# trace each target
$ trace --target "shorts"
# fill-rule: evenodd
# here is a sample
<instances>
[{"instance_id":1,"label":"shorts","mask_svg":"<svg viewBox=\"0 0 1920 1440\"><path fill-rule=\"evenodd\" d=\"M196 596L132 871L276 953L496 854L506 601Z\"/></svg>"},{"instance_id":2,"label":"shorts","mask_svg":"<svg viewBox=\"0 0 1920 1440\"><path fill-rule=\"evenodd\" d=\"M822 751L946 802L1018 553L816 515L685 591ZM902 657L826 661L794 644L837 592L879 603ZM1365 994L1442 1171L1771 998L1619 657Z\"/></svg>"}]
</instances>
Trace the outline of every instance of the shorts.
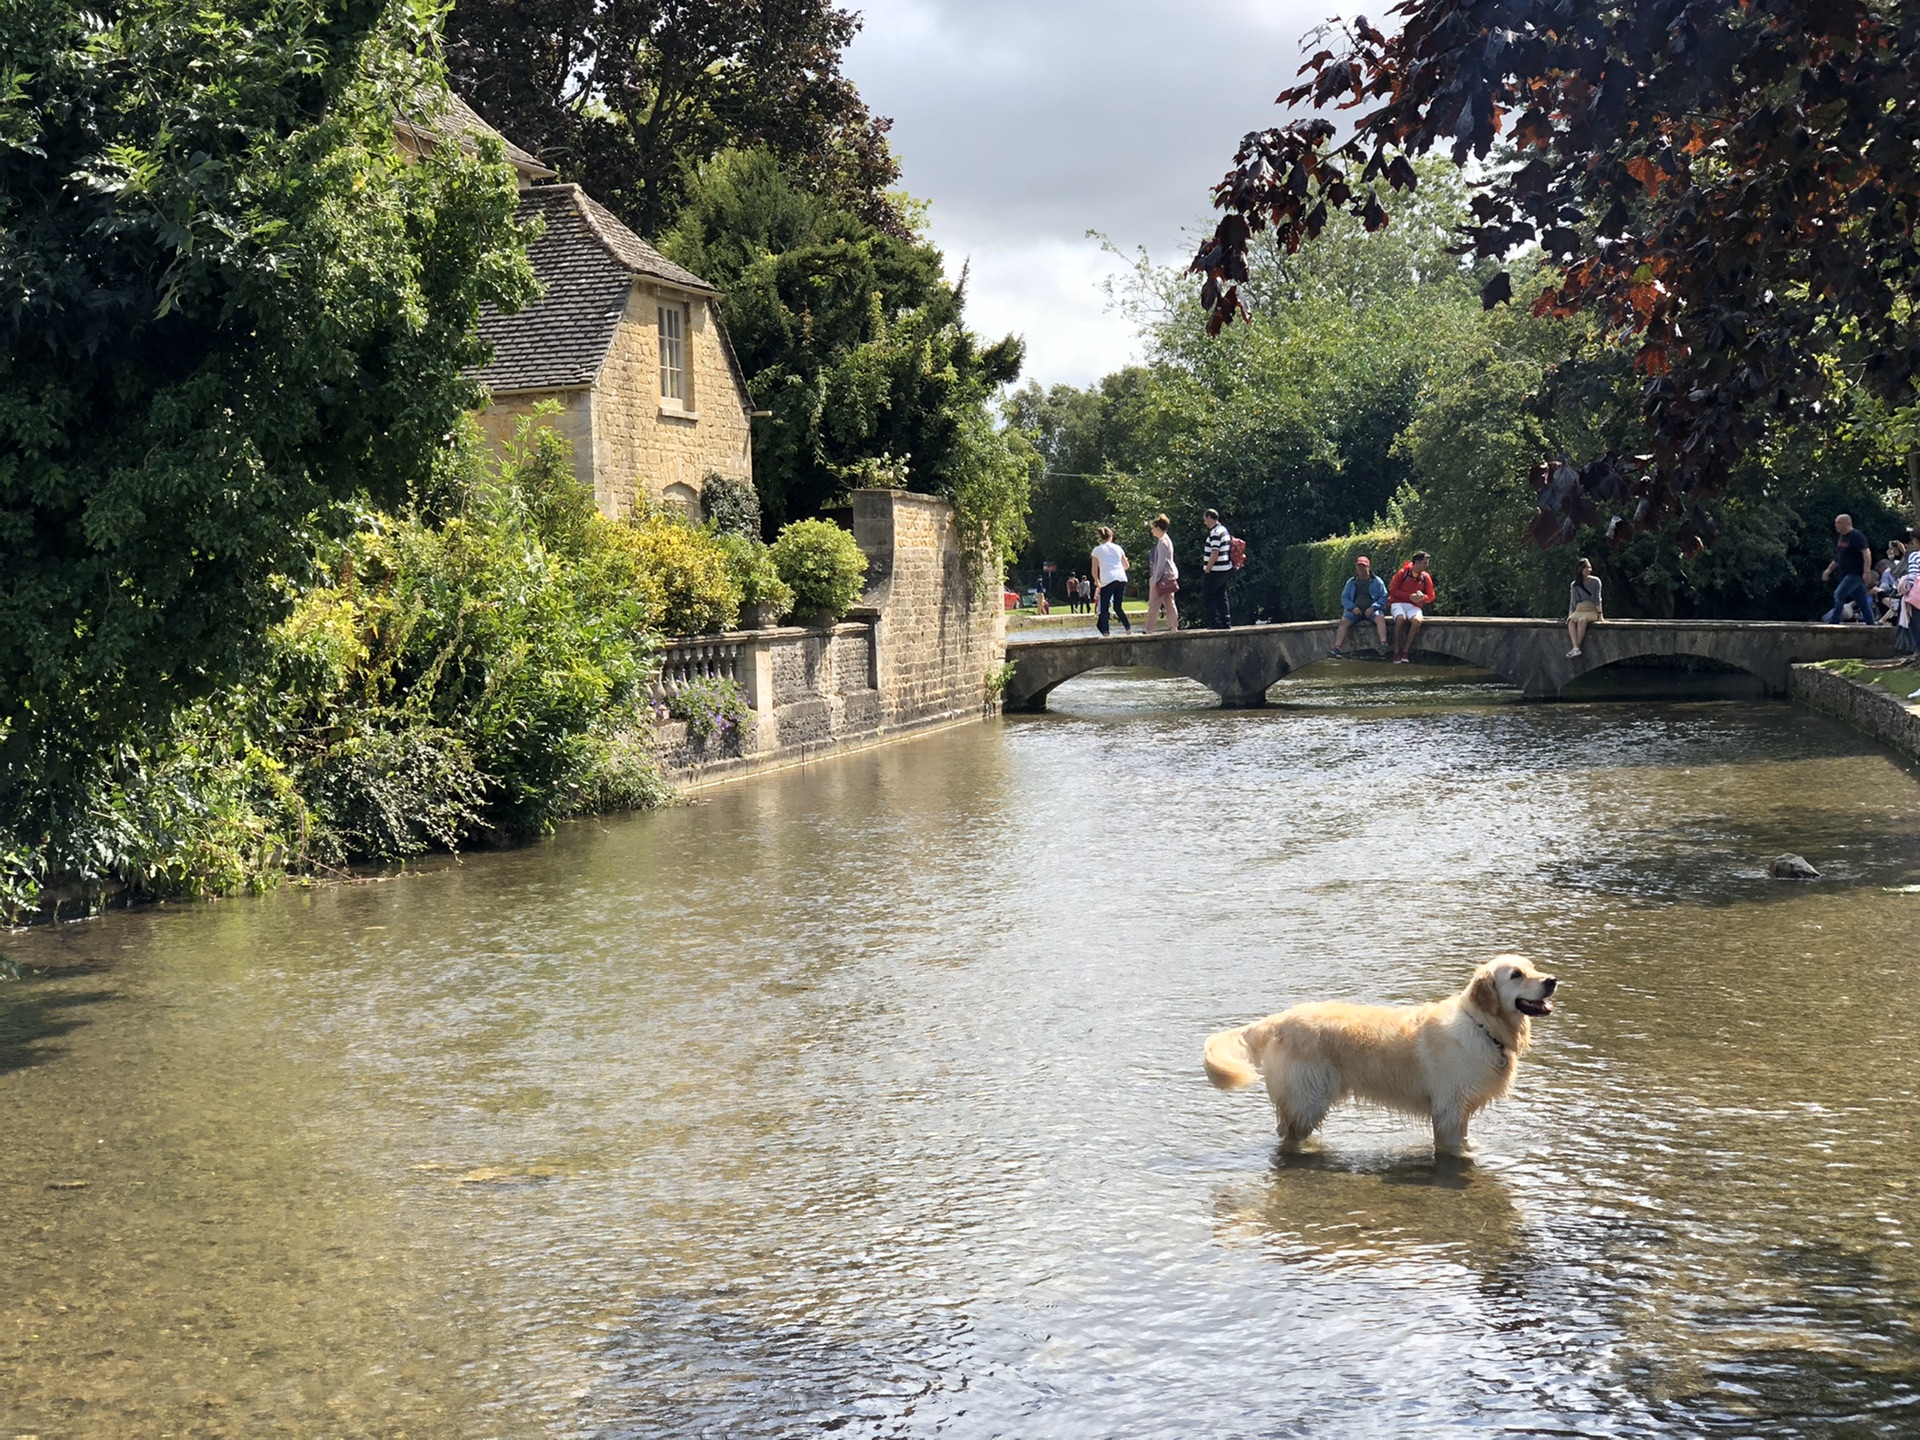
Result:
<instances>
[{"instance_id":1,"label":"shorts","mask_svg":"<svg viewBox=\"0 0 1920 1440\"><path fill-rule=\"evenodd\" d=\"M1423 612L1420 607L1408 602L1393 602L1391 609L1393 619L1403 619L1416 620L1423 619Z\"/></svg>"},{"instance_id":2,"label":"shorts","mask_svg":"<svg viewBox=\"0 0 1920 1440\"><path fill-rule=\"evenodd\" d=\"M1347 621L1354 624L1368 623L1384 617L1378 607L1370 607L1364 611L1349 610L1345 612L1343 618Z\"/></svg>"}]
</instances>

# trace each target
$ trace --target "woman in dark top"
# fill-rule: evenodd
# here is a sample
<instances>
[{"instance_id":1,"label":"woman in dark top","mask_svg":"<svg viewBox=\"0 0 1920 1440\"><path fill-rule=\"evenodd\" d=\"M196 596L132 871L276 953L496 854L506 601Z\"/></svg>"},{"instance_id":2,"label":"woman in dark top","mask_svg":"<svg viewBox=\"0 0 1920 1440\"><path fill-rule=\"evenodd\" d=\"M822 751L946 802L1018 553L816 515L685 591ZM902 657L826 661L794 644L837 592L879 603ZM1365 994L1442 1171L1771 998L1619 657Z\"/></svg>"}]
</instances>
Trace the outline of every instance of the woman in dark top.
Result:
<instances>
[{"instance_id":1,"label":"woman in dark top","mask_svg":"<svg viewBox=\"0 0 1920 1440\"><path fill-rule=\"evenodd\" d=\"M1602 582L1594 574L1590 561L1583 557L1577 561L1577 575L1570 586L1569 607L1567 625L1571 647L1567 653L1569 658L1578 658L1582 653L1582 643L1587 629L1590 624L1604 619L1602 607Z\"/></svg>"}]
</instances>

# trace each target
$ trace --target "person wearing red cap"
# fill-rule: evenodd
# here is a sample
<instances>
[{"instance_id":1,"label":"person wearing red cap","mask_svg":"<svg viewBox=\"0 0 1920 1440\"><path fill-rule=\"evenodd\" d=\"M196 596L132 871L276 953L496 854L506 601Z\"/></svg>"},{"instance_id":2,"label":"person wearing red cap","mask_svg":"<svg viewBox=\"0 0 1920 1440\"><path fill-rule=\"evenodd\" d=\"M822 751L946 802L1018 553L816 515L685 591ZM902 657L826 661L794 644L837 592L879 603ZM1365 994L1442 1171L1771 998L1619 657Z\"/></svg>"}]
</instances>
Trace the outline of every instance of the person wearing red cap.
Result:
<instances>
[{"instance_id":1,"label":"person wearing red cap","mask_svg":"<svg viewBox=\"0 0 1920 1440\"><path fill-rule=\"evenodd\" d=\"M1350 630L1355 624L1364 625L1370 621L1376 628L1380 650L1384 652L1388 646L1386 617L1389 600L1387 585L1371 573L1370 558L1364 555L1356 558L1354 576L1347 581L1341 597L1342 615L1331 652L1333 658L1345 658L1344 647Z\"/></svg>"},{"instance_id":2,"label":"person wearing red cap","mask_svg":"<svg viewBox=\"0 0 1920 1440\"><path fill-rule=\"evenodd\" d=\"M1391 614L1395 624L1394 663L1409 663L1410 653L1424 620L1424 610L1433 604L1436 594L1434 581L1427 569L1428 559L1426 552L1417 552L1400 569L1388 586Z\"/></svg>"}]
</instances>

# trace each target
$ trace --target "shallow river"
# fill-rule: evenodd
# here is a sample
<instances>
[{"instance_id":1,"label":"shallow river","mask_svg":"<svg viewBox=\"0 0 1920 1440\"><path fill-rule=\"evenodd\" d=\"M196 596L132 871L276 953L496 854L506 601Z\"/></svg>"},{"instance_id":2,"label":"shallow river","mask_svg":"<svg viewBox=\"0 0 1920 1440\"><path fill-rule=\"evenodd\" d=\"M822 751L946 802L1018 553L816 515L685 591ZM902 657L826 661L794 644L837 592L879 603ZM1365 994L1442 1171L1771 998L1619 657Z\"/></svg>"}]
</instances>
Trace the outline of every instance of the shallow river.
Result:
<instances>
[{"instance_id":1,"label":"shallow river","mask_svg":"<svg viewBox=\"0 0 1920 1440\"><path fill-rule=\"evenodd\" d=\"M1288 708L1225 714L1185 683L1094 675L1056 691L1055 709L732 787L677 810L572 827L549 843L381 882L123 914L3 941L27 978L0 986L0 1437L1255 1436L1406 1434L1913 1434L1920 1424L1916 1011L1908 991L1920 864L1920 782L1859 736L1789 706L1746 702L1525 705L1468 677L1354 666L1345 680L1312 670L1275 690ZM1265 1095L1212 1091L1198 1066L1204 1034L1305 998L1433 999L1498 948L1527 951L1564 982L1515 1097L1476 1124L1476 1163L1436 1163L1419 1122L1345 1107L1309 1154L1279 1157ZM1768 882L1766 860L1797 849L1827 872L1816 884Z\"/></svg>"}]
</instances>

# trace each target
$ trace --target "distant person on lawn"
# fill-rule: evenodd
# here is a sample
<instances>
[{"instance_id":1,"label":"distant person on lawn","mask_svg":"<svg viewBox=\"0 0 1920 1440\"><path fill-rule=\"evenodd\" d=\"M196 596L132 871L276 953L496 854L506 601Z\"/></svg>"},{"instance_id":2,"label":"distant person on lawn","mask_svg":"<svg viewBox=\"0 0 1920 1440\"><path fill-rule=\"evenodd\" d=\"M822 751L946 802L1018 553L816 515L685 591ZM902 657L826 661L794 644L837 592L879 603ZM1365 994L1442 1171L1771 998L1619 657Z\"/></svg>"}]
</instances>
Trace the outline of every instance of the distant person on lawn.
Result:
<instances>
[{"instance_id":1,"label":"distant person on lawn","mask_svg":"<svg viewBox=\"0 0 1920 1440\"><path fill-rule=\"evenodd\" d=\"M1833 607L1822 617L1825 624L1841 623L1847 620L1845 609L1850 602L1855 608L1855 618L1870 625L1874 621L1873 606L1866 587L1866 576L1870 573L1871 550L1863 535L1853 527L1850 516L1843 513L1835 517L1834 526L1837 537L1834 559L1822 573L1823 582L1838 576L1838 582L1833 592Z\"/></svg>"},{"instance_id":2,"label":"distant person on lawn","mask_svg":"<svg viewBox=\"0 0 1920 1440\"><path fill-rule=\"evenodd\" d=\"M1130 634L1131 625L1123 604L1127 582L1127 558L1123 549L1115 542L1111 528L1102 527L1097 531L1099 543L1091 553L1091 562L1095 583L1098 588L1099 606L1096 628L1102 636L1108 635L1110 610L1117 615L1124 630Z\"/></svg>"},{"instance_id":3,"label":"distant person on lawn","mask_svg":"<svg viewBox=\"0 0 1920 1440\"><path fill-rule=\"evenodd\" d=\"M1577 562L1577 574L1570 586L1567 626L1571 647L1567 653L1568 658L1581 657L1583 639L1589 625L1604 619L1602 607L1602 581L1594 574L1590 560L1582 556Z\"/></svg>"},{"instance_id":4,"label":"distant person on lawn","mask_svg":"<svg viewBox=\"0 0 1920 1440\"><path fill-rule=\"evenodd\" d=\"M1350 629L1356 625L1372 624L1376 629L1380 651L1388 649L1387 620L1389 597L1387 585L1371 572L1370 557L1361 555L1355 561L1355 575L1346 582L1341 599L1342 615L1331 652L1334 658L1344 658L1344 649Z\"/></svg>"},{"instance_id":5,"label":"distant person on lawn","mask_svg":"<svg viewBox=\"0 0 1920 1440\"><path fill-rule=\"evenodd\" d=\"M1427 569L1429 558L1426 552L1417 552L1402 567L1387 587L1394 626L1394 663L1409 663L1411 652L1424 621L1424 610L1434 603L1436 592L1433 578Z\"/></svg>"}]
</instances>

